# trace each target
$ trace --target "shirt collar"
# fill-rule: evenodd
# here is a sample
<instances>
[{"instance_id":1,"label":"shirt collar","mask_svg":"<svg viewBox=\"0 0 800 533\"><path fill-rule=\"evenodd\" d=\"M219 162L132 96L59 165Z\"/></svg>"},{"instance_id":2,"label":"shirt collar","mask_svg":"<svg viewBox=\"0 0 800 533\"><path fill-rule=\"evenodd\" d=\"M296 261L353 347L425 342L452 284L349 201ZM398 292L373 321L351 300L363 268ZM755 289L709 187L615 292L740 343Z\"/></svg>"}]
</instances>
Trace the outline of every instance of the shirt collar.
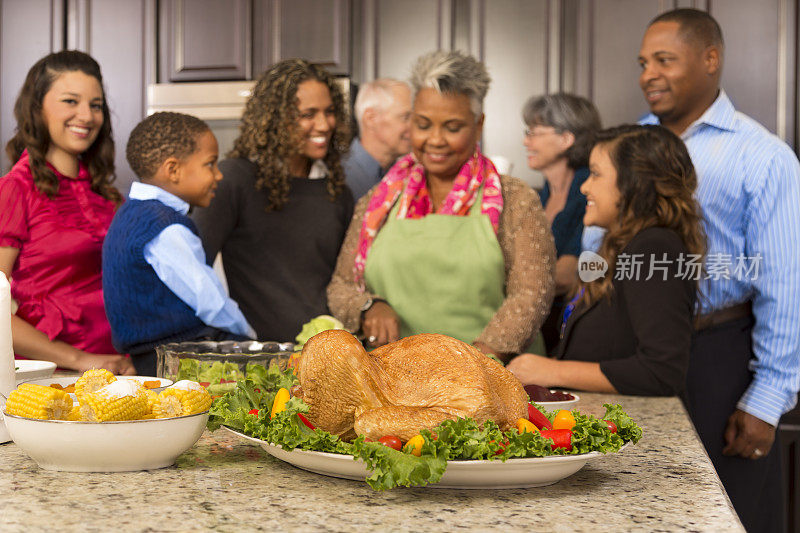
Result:
<instances>
[{"instance_id":1,"label":"shirt collar","mask_svg":"<svg viewBox=\"0 0 800 533\"><path fill-rule=\"evenodd\" d=\"M736 127L735 108L724 90L720 89L717 99L706 110L700 117L687 127L681 136L684 140L690 136L702 126L707 125L721 130L734 131ZM640 124L651 125L660 124L658 117L651 113L641 119Z\"/></svg>"},{"instance_id":2,"label":"shirt collar","mask_svg":"<svg viewBox=\"0 0 800 533\"><path fill-rule=\"evenodd\" d=\"M308 179L322 179L328 176L328 169L324 162L320 159L317 160L315 160L311 167L309 172Z\"/></svg>"},{"instance_id":3,"label":"shirt collar","mask_svg":"<svg viewBox=\"0 0 800 533\"><path fill-rule=\"evenodd\" d=\"M182 214L187 215L190 205L186 202L173 194L157 186L140 182L132 182L128 198L138 200L157 200L170 207Z\"/></svg>"}]
</instances>

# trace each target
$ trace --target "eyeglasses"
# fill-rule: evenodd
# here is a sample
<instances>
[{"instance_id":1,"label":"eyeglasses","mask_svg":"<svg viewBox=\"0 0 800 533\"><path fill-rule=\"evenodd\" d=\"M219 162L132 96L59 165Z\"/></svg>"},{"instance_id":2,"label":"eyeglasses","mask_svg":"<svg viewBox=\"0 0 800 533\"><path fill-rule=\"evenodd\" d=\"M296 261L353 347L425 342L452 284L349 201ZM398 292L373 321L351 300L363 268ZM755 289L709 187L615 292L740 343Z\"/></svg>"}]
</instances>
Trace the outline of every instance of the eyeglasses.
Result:
<instances>
[{"instance_id":1,"label":"eyeglasses","mask_svg":"<svg viewBox=\"0 0 800 533\"><path fill-rule=\"evenodd\" d=\"M549 134L558 133L555 128L549 127L543 128L538 126L533 129L529 128L525 128L523 131L525 137L530 138L537 137Z\"/></svg>"}]
</instances>

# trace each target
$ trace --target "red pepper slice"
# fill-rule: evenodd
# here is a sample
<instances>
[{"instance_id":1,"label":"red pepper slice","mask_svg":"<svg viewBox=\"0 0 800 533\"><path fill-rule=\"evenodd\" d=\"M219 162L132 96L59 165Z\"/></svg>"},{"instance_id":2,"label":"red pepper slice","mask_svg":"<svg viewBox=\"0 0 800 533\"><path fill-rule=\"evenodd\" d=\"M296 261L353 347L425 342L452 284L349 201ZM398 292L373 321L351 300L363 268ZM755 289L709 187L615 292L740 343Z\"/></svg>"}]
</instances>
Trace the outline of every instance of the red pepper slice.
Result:
<instances>
[{"instance_id":1,"label":"red pepper slice","mask_svg":"<svg viewBox=\"0 0 800 533\"><path fill-rule=\"evenodd\" d=\"M605 420L606 423L611 433L617 433L617 427L615 423L611 421L607 420Z\"/></svg>"},{"instance_id":2,"label":"red pepper slice","mask_svg":"<svg viewBox=\"0 0 800 533\"><path fill-rule=\"evenodd\" d=\"M252 409L247 413L253 415L258 416L259 412L259 409Z\"/></svg>"},{"instance_id":3,"label":"red pepper slice","mask_svg":"<svg viewBox=\"0 0 800 533\"><path fill-rule=\"evenodd\" d=\"M528 420L535 425L538 429L552 429L552 424L548 418L529 402L528 407Z\"/></svg>"},{"instance_id":4,"label":"red pepper slice","mask_svg":"<svg viewBox=\"0 0 800 533\"><path fill-rule=\"evenodd\" d=\"M493 439L489 442L493 443L497 443L499 447L499 448L495 453L494 451L494 455L498 455L504 452L506 447L509 445L509 440L505 438L504 442L498 442Z\"/></svg>"},{"instance_id":5,"label":"red pepper slice","mask_svg":"<svg viewBox=\"0 0 800 533\"><path fill-rule=\"evenodd\" d=\"M572 431L568 429L557 429L553 430L543 430L540 432L542 437L553 440L552 449L563 448L569 451L572 449L571 439L572 435Z\"/></svg>"},{"instance_id":6,"label":"red pepper slice","mask_svg":"<svg viewBox=\"0 0 800 533\"><path fill-rule=\"evenodd\" d=\"M199 382L200 385L207 388L210 386L210 382Z\"/></svg>"},{"instance_id":7,"label":"red pepper slice","mask_svg":"<svg viewBox=\"0 0 800 533\"><path fill-rule=\"evenodd\" d=\"M303 424L307 426L310 430L315 430L315 426L302 414L301 413L297 413L298 418L299 418Z\"/></svg>"}]
</instances>

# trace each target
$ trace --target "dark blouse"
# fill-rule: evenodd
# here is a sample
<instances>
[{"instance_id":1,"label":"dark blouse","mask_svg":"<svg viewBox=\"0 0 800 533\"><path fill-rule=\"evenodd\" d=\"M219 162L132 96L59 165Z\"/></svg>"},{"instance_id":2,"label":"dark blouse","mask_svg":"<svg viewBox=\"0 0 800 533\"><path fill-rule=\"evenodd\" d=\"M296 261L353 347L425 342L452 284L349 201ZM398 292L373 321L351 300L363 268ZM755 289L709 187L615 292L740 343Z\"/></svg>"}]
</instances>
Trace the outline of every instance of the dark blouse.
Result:
<instances>
[{"instance_id":1,"label":"dark blouse","mask_svg":"<svg viewBox=\"0 0 800 533\"><path fill-rule=\"evenodd\" d=\"M246 159L228 159L218 164L225 178L219 184L215 197L208 208L196 210L193 216L201 235L207 257L211 262L220 250L231 296L236 301L262 341L292 341L300 331L303 324L318 315L328 314L326 288L331 278L342 241L353 214L354 201L348 187L332 202L327 191L327 179L310 179L298 178L291 180L288 203L280 210L266 211L268 191L255 189L257 166Z\"/></svg>"},{"instance_id":2,"label":"dark blouse","mask_svg":"<svg viewBox=\"0 0 800 533\"><path fill-rule=\"evenodd\" d=\"M564 208L554 218L551 228L555 242L557 257L564 255L572 255L579 256L581 252L581 238L583 230L583 218L586 207L586 198L580 191L581 186L589 176L589 170L585 166L575 170ZM550 195L549 185L546 181L544 187L539 193L541 202L544 207Z\"/></svg>"},{"instance_id":3,"label":"dark blouse","mask_svg":"<svg viewBox=\"0 0 800 533\"><path fill-rule=\"evenodd\" d=\"M611 295L585 310L578 308L570 317L556 355L561 359L598 362L603 373L620 393L636 395L677 395L684 390L693 330L692 318L695 299L695 280L679 278L679 256L689 254L681 239L674 231L663 228L648 228L636 235L620 254ZM633 260L638 257L642 263L639 275L628 280L631 268L620 268L626 257ZM655 267L649 279L651 264ZM626 279L616 279L624 273ZM666 273L659 269L666 266Z\"/></svg>"}]
</instances>

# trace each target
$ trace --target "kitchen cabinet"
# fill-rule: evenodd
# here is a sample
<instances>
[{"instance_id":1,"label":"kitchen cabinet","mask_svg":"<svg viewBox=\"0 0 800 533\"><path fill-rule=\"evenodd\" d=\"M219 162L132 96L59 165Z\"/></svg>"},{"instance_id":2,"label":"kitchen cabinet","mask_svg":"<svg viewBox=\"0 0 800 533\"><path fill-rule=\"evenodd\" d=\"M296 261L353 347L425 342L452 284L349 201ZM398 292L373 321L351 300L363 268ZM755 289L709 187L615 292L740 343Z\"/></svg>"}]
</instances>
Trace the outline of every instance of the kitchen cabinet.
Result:
<instances>
[{"instance_id":1,"label":"kitchen cabinet","mask_svg":"<svg viewBox=\"0 0 800 533\"><path fill-rule=\"evenodd\" d=\"M159 33L158 37L159 71L159 82L238 80L252 79L277 62L291 58L303 58L324 66L333 74L348 75L350 67L350 0L294 0L290 2L283 0L159 0Z\"/></svg>"},{"instance_id":2,"label":"kitchen cabinet","mask_svg":"<svg viewBox=\"0 0 800 533\"><path fill-rule=\"evenodd\" d=\"M351 60L350 32L351 20L351 0L330 0L326 1L312 0L256 0L254 4L253 65L253 78L277 62L292 58L303 58L325 67L329 72L339 75L349 75Z\"/></svg>"},{"instance_id":3,"label":"kitchen cabinet","mask_svg":"<svg viewBox=\"0 0 800 533\"><path fill-rule=\"evenodd\" d=\"M159 82L226 80L243 80L251 78L252 30L252 0L160 0L158 4L159 22L158 49L160 67Z\"/></svg>"}]
</instances>

